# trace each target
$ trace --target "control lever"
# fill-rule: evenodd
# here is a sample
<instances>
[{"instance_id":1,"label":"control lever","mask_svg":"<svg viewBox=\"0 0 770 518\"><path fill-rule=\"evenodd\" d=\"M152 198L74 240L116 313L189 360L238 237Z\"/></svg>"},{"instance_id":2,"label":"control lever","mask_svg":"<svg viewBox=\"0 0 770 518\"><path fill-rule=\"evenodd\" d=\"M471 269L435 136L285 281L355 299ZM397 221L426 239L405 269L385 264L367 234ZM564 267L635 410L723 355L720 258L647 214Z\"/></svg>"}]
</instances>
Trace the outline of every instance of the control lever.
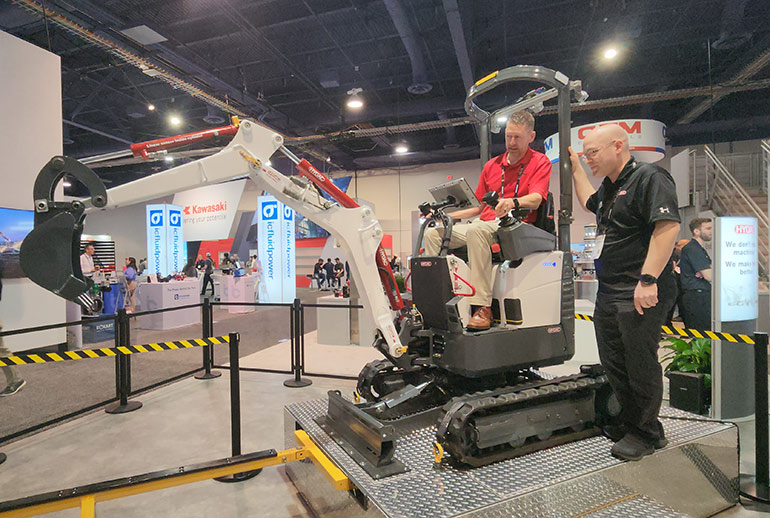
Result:
<instances>
[{"instance_id":1,"label":"control lever","mask_svg":"<svg viewBox=\"0 0 770 518\"><path fill-rule=\"evenodd\" d=\"M520 208L518 209L514 209L507 214L500 218L500 227L508 227L522 220L530 211L530 209L524 209ZM495 191L488 191L482 198L483 202L494 209L499 202L499 193Z\"/></svg>"}]
</instances>

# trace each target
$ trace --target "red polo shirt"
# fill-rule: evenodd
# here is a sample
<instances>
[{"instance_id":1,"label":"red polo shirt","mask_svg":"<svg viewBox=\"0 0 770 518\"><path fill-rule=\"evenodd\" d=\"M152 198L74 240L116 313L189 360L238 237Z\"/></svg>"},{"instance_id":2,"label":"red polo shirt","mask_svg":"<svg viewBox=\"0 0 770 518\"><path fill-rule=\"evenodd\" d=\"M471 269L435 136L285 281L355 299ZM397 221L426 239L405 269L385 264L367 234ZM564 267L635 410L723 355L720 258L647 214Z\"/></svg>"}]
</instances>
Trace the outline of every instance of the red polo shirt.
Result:
<instances>
[{"instance_id":1,"label":"red polo shirt","mask_svg":"<svg viewBox=\"0 0 770 518\"><path fill-rule=\"evenodd\" d=\"M501 185L504 171L505 186L503 194L504 198L514 198L517 179L524 165L523 171L519 181L518 198L528 194L539 193L546 200L548 191L552 166L548 158L543 154L529 148L522 158L514 164L509 164L506 152L488 161L484 167L475 193L480 202L485 193L491 191L501 192ZM494 208L484 204L480 219L484 221L492 221L496 219ZM534 209L523 220L530 223L535 221L537 213Z\"/></svg>"}]
</instances>

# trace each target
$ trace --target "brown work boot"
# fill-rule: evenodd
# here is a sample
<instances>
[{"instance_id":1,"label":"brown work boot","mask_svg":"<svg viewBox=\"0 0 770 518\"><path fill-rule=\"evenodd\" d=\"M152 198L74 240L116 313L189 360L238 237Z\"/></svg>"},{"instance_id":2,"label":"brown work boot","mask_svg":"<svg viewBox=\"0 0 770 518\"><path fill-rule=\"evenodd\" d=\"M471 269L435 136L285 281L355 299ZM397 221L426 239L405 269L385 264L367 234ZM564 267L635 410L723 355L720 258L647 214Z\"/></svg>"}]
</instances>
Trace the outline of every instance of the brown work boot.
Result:
<instances>
[{"instance_id":1,"label":"brown work boot","mask_svg":"<svg viewBox=\"0 0 770 518\"><path fill-rule=\"evenodd\" d=\"M490 306L481 306L473 315L468 324L467 329L476 331L489 329L492 323L493 318L491 308Z\"/></svg>"}]
</instances>

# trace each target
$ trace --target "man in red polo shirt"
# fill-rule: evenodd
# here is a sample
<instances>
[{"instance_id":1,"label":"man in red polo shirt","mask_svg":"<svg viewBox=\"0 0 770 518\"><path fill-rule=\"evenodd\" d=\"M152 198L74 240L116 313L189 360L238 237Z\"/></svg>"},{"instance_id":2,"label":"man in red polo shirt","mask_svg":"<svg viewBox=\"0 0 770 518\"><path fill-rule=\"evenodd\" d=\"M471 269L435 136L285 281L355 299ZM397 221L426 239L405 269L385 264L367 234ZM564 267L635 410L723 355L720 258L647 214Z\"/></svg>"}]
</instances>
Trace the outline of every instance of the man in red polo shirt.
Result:
<instances>
[{"instance_id":1,"label":"man in red polo shirt","mask_svg":"<svg viewBox=\"0 0 770 518\"><path fill-rule=\"evenodd\" d=\"M475 294L470 300L474 313L467 327L471 330L485 330L491 326L492 278L491 246L494 242L494 234L498 228L498 219L517 207L533 210L523 219L530 224L536 220L536 210L547 196L551 172L551 163L545 155L529 148L535 137L534 118L527 110L512 115L507 124L505 132L506 152L490 160L485 164L475 194L480 201L486 192L495 191L501 196L496 208L483 204L479 207L457 211L450 214L453 220L472 218L480 214L480 218L469 223L454 225L449 248L457 248L467 244L471 274L470 283L475 287ZM443 228L429 228L425 235L426 255L435 256L440 250Z\"/></svg>"}]
</instances>

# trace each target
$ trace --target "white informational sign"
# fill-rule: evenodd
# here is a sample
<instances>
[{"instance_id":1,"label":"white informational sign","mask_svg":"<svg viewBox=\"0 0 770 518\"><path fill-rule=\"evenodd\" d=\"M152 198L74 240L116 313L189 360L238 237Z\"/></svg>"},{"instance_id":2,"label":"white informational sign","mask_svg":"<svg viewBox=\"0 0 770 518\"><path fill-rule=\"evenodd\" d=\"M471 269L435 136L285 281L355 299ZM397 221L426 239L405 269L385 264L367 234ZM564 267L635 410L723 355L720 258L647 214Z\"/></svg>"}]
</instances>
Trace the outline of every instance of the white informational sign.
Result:
<instances>
[{"instance_id":1,"label":"white informational sign","mask_svg":"<svg viewBox=\"0 0 770 518\"><path fill-rule=\"evenodd\" d=\"M630 119L626 120L619 120L605 121L579 126L571 129L571 146L575 152L582 156L583 150L583 141L586 135L592 130L605 125L618 125L628 134L630 151L637 160L644 162L653 163L665 157L665 142L666 126L662 122L646 119ZM544 140L544 146L546 155L553 164L559 161L559 137L557 132Z\"/></svg>"},{"instance_id":2,"label":"white informational sign","mask_svg":"<svg viewBox=\"0 0 770 518\"><path fill-rule=\"evenodd\" d=\"M292 302L296 297L296 260L294 212L292 208L286 205L282 205L281 231L282 245L281 253L283 262L282 267L282 300L285 302Z\"/></svg>"},{"instance_id":3,"label":"white informational sign","mask_svg":"<svg viewBox=\"0 0 770 518\"><path fill-rule=\"evenodd\" d=\"M148 268L149 272L166 276L173 273L182 271L186 261L186 248L184 238L182 207L176 205L162 204L156 204L146 206L147 224L147 248Z\"/></svg>"},{"instance_id":4,"label":"white informational sign","mask_svg":"<svg viewBox=\"0 0 770 518\"><path fill-rule=\"evenodd\" d=\"M756 319L758 314L758 285L757 222L756 218L742 217L723 217L715 219L715 227L719 227L715 233L717 240L715 246L720 248L715 255L720 263L713 267L720 269L717 273L718 291L717 320L723 322L743 321Z\"/></svg>"},{"instance_id":5,"label":"white informational sign","mask_svg":"<svg viewBox=\"0 0 770 518\"><path fill-rule=\"evenodd\" d=\"M264 302L293 302L296 295L294 227L293 223L294 215L290 207L285 206L272 196L259 196L258 201L257 219L258 223L258 232L257 236L260 262L262 267L262 275L264 291L260 289L261 295L260 299Z\"/></svg>"},{"instance_id":6,"label":"white informational sign","mask_svg":"<svg viewBox=\"0 0 770 518\"><path fill-rule=\"evenodd\" d=\"M229 237L234 219L247 179L202 187L175 194L173 203L182 207L186 241L199 241L225 239Z\"/></svg>"},{"instance_id":7,"label":"white informational sign","mask_svg":"<svg viewBox=\"0 0 770 518\"><path fill-rule=\"evenodd\" d=\"M182 212L183 207L175 205L166 205L167 209L166 244L167 242L167 259L166 270L168 274L182 272L186 263L186 249L184 237Z\"/></svg>"},{"instance_id":8,"label":"white informational sign","mask_svg":"<svg viewBox=\"0 0 770 518\"><path fill-rule=\"evenodd\" d=\"M154 274L162 274L167 269L167 246L165 228L165 204L146 205L147 237L147 250L148 272Z\"/></svg>"}]
</instances>

